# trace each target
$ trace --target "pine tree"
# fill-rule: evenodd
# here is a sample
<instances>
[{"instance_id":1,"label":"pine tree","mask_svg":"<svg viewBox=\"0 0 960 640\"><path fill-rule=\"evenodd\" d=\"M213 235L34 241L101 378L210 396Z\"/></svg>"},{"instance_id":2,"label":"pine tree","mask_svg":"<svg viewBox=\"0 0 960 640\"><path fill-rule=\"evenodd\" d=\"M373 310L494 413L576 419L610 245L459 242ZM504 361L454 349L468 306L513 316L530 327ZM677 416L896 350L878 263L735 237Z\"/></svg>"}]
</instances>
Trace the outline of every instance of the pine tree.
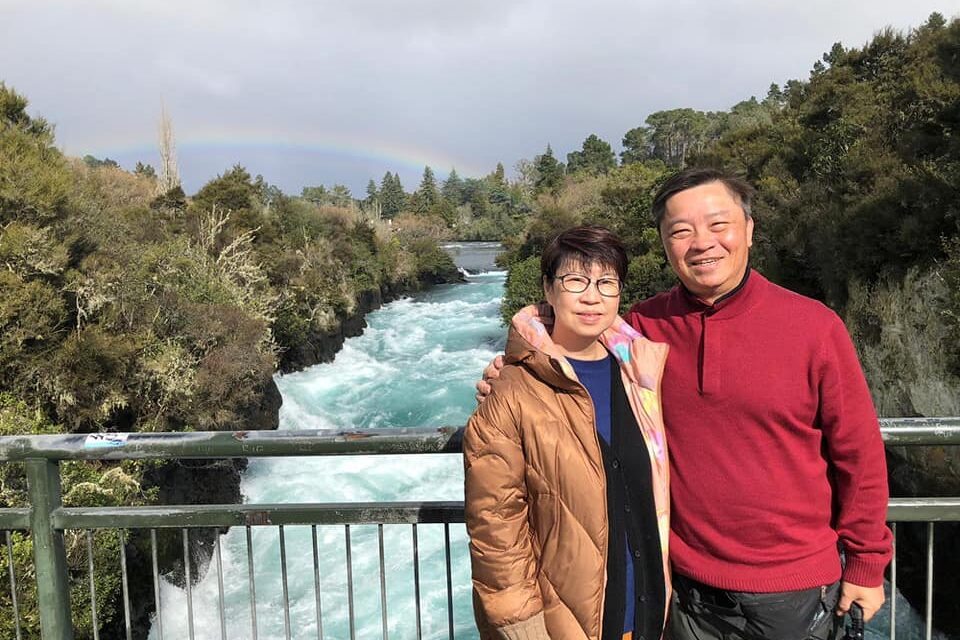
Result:
<instances>
[{"instance_id":1,"label":"pine tree","mask_svg":"<svg viewBox=\"0 0 960 640\"><path fill-rule=\"evenodd\" d=\"M386 218L392 218L404 209L406 202L406 195L404 191L398 174L395 175L388 171L384 176L381 182L380 195L380 200L382 207L382 216Z\"/></svg>"},{"instance_id":2,"label":"pine tree","mask_svg":"<svg viewBox=\"0 0 960 640\"><path fill-rule=\"evenodd\" d=\"M444 182L441 191L442 197L448 201L456 207L462 204L463 190L463 182L457 173L455 168L452 168L447 178Z\"/></svg>"},{"instance_id":3,"label":"pine tree","mask_svg":"<svg viewBox=\"0 0 960 640\"><path fill-rule=\"evenodd\" d=\"M534 164L536 172L534 183L535 194L547 192L557 194L563 183L564 169L563 164L558 162L554 156L551 146L549 144L543 154L536 157Z\"/></svg>"},{"instance_id":4,"label":"pine tree","mask_svg":"<svg viewBox=\"0 0 960 640\"><path fill-rule=\"evenodd\" d=\"M427 165L424 170L423 176L419 187L411 199L411 208L416 212L420 214L425 214L429 212L439 200L435 176L431 168Z\"/></svg>"}]
</instances>

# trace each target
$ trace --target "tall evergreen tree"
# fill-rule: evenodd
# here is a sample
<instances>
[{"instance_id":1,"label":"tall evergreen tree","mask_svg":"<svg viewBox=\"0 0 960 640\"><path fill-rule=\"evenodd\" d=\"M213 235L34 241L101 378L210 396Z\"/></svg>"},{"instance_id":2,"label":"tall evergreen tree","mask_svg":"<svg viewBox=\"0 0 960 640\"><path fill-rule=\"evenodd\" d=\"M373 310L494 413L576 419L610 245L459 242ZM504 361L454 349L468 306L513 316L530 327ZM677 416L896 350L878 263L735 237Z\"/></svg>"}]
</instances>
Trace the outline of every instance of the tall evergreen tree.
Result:
<instances>
[{"instance_id":1,"label":"tall evergreen tree","mask_svg":"<svg viewBox=\"0 0 960 640\"><path fill-rule=\"evenodd\" d=\"M420 214L426 214L437 204L439 197L435 176L432 169L427 165L424 170L422 179L419 187L411 199L411 208L416 212Z\"/></svg>"},{"instance_id":2,"label":"tall evergreen tree","mask_svg":"<svg viewBox=\"0 0 960 640\"><path fill-rule=\"evenodd\" d=\"M536 173L534 183L534 189L536 194L547 192L557 194L563 185L564 167L562 163L558 162L554 156L551 146L548 144L544 153L536 157L534 163Z\"/></svg>"},{"instance_id":3,"label":"tall evergreen tree","mask_svg":"<svg viewBox=\"0 0 960 640\"><path fill-rule=\"evenodd\" d=\"M447 178L444 182L441 191L442 197L455 206L462 204L463 190L463 181L459 176L455 168L452 168Z\"/></svg>"},{"instance_id":4,"label":"tall evergreen tree","mask_svg":"<svg viewBox=\"0 0 960 640\"><path fill-rule=\"evenodd\" d=\"M382 180L379 195L382 208L382 216L386 218L391 218L398 214L404 207L406 203L406 195L403 190L399 175L395 175L388 171L384 176Z\"/></svg>"},{"instance_id":5,"label":"tall evergreen tree","mask_svg":"<svg viewBox=\"0 0 960 640\"><path fill-rule=\"evenodd\" d=\"M367 198L365 200L365 204L371 204L378 199L379 193L375 182L372 178L368 182L366 189Z\"/></svg>"},{"instance_id":6,"label":"tall evergreen tree","mask_svg":"<svg viewBox=\"0 0 960 640\"><path fill-rule=\"evenodd\" d=\"M508 187L505 176L505 170L502 162L498 162L494 171L491 177L493 186L505 189Z\"/></svg>"}]
</instances>

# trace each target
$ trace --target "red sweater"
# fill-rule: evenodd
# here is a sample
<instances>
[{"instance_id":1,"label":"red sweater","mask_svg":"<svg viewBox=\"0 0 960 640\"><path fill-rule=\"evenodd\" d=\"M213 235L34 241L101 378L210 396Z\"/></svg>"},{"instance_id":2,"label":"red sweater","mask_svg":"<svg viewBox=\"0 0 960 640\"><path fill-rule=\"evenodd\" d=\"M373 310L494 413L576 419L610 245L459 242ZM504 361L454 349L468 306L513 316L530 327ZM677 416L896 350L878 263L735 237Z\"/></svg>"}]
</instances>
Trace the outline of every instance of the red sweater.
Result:
<instances>
[{"instance_id":1,"label":"red sweater","mask_svg":"<svg viewBox=\"0 0 960 640\"><path fill-rule=\"evenodd\" d=\"M797 590L830 583L842 576L836 545L839 537L847 556L843 579L861 586L879 586L892 553L891 533L885 524L888 491L884 449L873 404L850 337L838 316L822 304L772 284L754 271L740 290L710 308L679 287L633 306L627 320L648 337L671 345L662 384L662 403L670 453L672 502L670 552L675 571L701 582L725 589L759 592Z\"/></svg>"}]
</instances>

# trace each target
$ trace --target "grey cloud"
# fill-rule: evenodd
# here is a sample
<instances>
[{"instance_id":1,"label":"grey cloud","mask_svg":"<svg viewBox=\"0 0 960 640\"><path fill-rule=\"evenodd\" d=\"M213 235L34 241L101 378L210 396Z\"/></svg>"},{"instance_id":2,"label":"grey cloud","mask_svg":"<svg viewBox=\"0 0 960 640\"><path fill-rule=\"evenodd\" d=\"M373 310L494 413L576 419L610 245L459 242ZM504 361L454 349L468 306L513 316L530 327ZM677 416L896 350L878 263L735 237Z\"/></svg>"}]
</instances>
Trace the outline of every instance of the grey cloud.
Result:
<instances>
[{"instance_id":1,"label":"grey cloud","mask_svg":"<svg viewBox=\"0 0 960 640\"><path fill-rule=\"evenodd\" d=\"M167 104L182 144L182 171L193 188L236 161L261 169L268 180L296 193L304 181L345 182L358 192L369 178L399 169L408 189L417 183L419 170L382 160L313 155L276 149L237 148L202 154L189 143L212 129L271 132L286 136L318 137L327 132L396 147L432 149L439 162L491 168L499 160L509 167L518 159L539 154L549 141L561 156L594 132L617 146L623 134L655 110L683 106L712 110L725 108L752 95L763 95L770 83L806 77L815 60L837 40L857 47L886 25L904 28L921 23L932 10L956 15L960 2L885 0L809 0L643 1L497 0L482 2L356 0L331 2L227 0L97 1L32 3L0 0L0 77L28 96L34 110L57 123L58 139L70 153L108 154L115 139L154 140L161 99Z\"/></svg>"}]
</instances>

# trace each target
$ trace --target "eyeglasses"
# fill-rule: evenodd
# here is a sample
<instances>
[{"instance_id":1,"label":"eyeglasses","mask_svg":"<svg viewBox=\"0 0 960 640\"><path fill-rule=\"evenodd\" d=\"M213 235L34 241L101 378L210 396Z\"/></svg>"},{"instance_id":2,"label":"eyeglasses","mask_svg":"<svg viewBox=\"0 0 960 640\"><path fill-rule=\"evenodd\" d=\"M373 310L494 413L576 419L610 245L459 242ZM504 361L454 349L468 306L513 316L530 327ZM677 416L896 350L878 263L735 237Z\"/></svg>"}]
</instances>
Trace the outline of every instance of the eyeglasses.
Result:
<instances>
[{"instance_id":1,"label":"eyeglasses","mask_svg":"<svg viewBox=\"0 0 960 640\"><path fill-rule=\"evenodd\" d=\"M553 280L559 280L563 290L572 293L582 293L588 288L591 282L595 282L598 292L605 297L615 297L619 295L623 286L622 282L619 278L604 277L594 280L592 278L578 274L566 274L559 276L555 276Z\"/></svg>"}]
</instances>

